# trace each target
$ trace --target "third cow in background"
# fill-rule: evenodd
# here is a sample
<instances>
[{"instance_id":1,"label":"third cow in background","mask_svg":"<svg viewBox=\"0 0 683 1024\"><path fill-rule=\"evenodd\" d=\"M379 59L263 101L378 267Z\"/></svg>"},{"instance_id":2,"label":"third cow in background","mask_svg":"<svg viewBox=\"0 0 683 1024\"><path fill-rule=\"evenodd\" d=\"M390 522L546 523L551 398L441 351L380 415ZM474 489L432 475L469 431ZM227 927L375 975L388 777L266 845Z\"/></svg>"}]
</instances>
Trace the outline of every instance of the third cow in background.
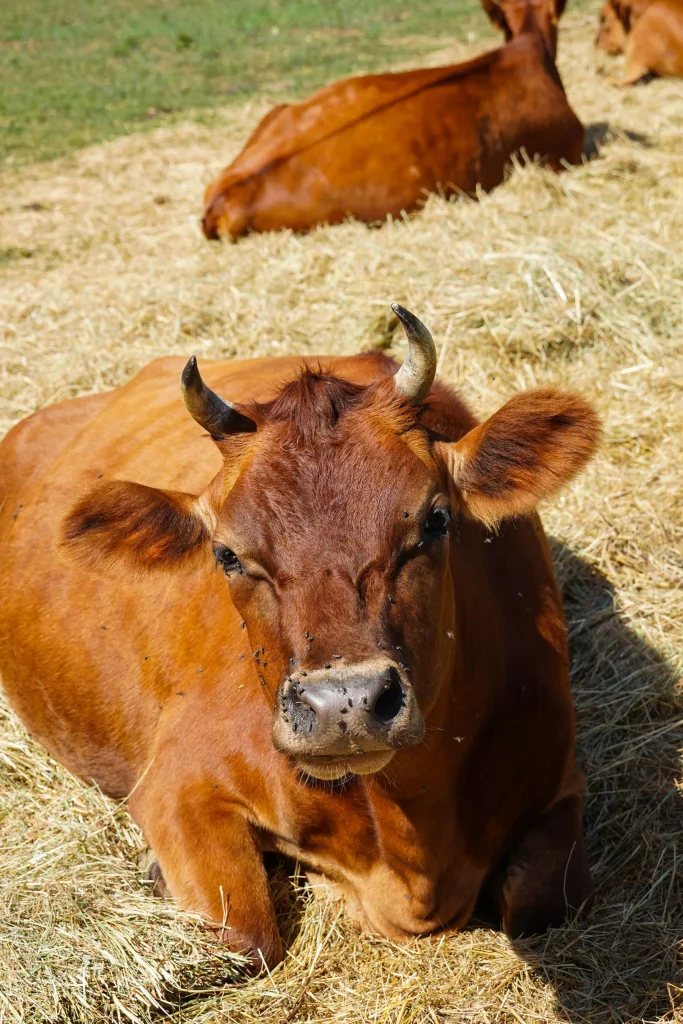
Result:
<instances>
[{"instance_id":1,"label":"third cow in background","mask_svg":"<svg viewBox=\"0 0 683 1024\"><path fill-rule=\"evenodd\" d=\"M581 161L585 130L568 103L554 60L557 20L564 0L523 0L506 6L505 30L511 41L470 61L451 66L349 78L325 87L301 103L276 107L264 118L240 154L206 192L202 227L207 238L283 229L306 231L321 223L338 223L349 217L372 223L418 209L430 192L476 195L478 187L487 191L501 183L513 155L522 150L558 171L563 164ZM525 17L511 17L522 9Z\"/></svg>"},{"instance_id":2,"label":"third cow in background","mask_svg":"<svg viewBox=\"0 0 683 1024\"><path fill-rule=\"evenodd\" d=\"M626 86L644 82L653 77L683 77L683 0L608 0L600 11L600 26L594 43L597 47L612 55L626 52L626 74L622 81L613 80L613 84Z\"/></svg>"}]
</instances>

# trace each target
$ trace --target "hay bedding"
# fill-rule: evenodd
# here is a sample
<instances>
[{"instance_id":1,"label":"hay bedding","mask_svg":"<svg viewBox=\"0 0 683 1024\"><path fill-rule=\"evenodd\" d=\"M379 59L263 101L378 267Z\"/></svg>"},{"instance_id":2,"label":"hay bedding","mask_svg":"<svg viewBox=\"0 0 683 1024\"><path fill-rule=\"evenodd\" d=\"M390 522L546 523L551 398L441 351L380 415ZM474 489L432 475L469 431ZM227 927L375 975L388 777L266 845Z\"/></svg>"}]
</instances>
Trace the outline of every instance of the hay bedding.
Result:
<instances>
[{"instance_id":1,"label":"hay bedding","mask_svg":"<svg viewBox=\"0 0 683 1024\"><path fill-rule=\"evenodd\" d=\"M314 901L281 864L273 874L284 932L292 943L287 961L270 977L218 991L239 967L192 922L148 894L135 861L145 843L124 810L70 777L32 743L11 713L3 709L0 731L0 1022L151 1021L170 1011L181 1021L290 1022L606 1022L683 1020L683 990L676 952L683 930L680 765L683 707L679 677L683 623L681 524L682 425L683 89L675 80L625 92L610 88L596 71L591 18L568 15L561 36L561 66L571 100L599 145L599 157L558 178L528 166L480 204L429 199L421 217L376 231L354 223L301 236L248 237L236 246L208 245L199 235L197 220L202 187L238 149L261 109L217 114L215 131L191 125L90 148L68 161L3 176L2 193L4 282L0 366L0 431L47 402L116 385L162 352L212 357L353 351L382 342L404 351L383 314L394 299L423 315L441 345L440 370L484 414L519 388L548 383L578 388L595 401L605 421L605 444L588 472L545 513L565 594L572 644L580 755L589 777L585 826L600 899L587 921L516 946L486 928L401 946L355 933L334 904Z\"/></svg>"}]
</instances>

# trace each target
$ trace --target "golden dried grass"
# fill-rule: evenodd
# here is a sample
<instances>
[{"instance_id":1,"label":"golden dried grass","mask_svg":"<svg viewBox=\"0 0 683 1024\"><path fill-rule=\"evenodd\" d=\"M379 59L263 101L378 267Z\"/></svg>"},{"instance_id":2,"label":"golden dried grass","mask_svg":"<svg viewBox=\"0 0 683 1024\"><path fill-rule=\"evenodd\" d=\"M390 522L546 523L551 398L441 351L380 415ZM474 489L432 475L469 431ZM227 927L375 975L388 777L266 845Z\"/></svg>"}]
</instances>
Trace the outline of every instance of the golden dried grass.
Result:
<instances>
[{"instance_id":1,"label":"golden dried grass","mask_svg":"<svg viewBox=\"0 0 683 1024\"><path fill-rule=\"evenodd\" d=\"M299 237L288 234L248 237L235 246L206 244L196 225L203 186L240 146L261 108L217 113L215 131L191 125L115 142L2 180L5 274L0 361L0 430L47 402L117 385L151 358L165 352L213 357L354 351L383 341L404 352L384 312L397 299L424 317L440 344L440 373L485 414L518 388L547 383L577 388L594 400L605 421L605 443L591 468L545 515L565 596L572 646L580 757L588 776L585 830L600 896L586 921L516 945L484 928L400 946L356 933L334 905L312 900L281 864L273 878L290 954L271 977L220 988L239 968L195 923L149 895L135 861L145 842L123 809L72 778L32 743L12 713L3 709L0 727L0 1023L151 1021L171 1012L177 1021L218 1022L473 1022L607 1022L683 1020L683 991L678 953L682 929L680 762L683 710L680 676L683 630L681 470L683 463L683 137L683 92L673 80L623 92L606 85L591 47L594 19L569 15L562 28L560 64L571 100L599 146L596 158L558 178L528 165L481 203L429 200L420 217L374 230L352 223Z\"/></svg>"}]
</instances>

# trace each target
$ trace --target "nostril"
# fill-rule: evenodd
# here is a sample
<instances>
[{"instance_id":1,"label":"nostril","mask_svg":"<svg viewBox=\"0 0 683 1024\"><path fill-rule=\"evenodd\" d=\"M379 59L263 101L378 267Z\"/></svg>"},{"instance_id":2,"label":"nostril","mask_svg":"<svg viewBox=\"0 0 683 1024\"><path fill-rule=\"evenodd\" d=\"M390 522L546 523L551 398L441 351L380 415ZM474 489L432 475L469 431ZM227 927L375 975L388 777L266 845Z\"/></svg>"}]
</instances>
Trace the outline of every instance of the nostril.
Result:
<instances>
[{"instance_id":1,"label":"nostril","mask_svg":"<svg viewBox=\"0 0 683 1024\"><path fill-rule=\"evenodd\" d=\"M403 705L404 694L400 683L392 671L392 678L376 701L372 711L374 718L382 724L387 725L398 715Z\"/></svg>"}]
</instances>

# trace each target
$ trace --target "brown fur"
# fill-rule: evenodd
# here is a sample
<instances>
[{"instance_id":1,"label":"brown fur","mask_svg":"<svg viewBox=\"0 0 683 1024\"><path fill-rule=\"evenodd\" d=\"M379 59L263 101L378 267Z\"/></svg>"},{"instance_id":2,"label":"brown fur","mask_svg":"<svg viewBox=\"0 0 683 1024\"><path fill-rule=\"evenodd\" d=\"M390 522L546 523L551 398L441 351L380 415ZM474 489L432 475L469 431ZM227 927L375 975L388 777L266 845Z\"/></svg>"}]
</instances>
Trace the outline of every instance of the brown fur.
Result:
<instances>
[{"instance_id":1,"label":"brown fur","mask_svg":"<svg viewBox=\"0 0 683 1024\"><path fill-rule=\"evenodd\" d=\"M118 481L108 481L101 484L75 505L65 521L63 536L65 546L75 560L93 570L104 565L110 570L117 562L124 573L131 571L139 572L177 567L178 562L190 559L210 538L210 531L197 510L194 496Z\"/></svg>"},{"instance_id":2,"label":"brown fur","mask_svg":"<svg viewBox=\"0 0 683 1024\"><path fill-rule=\"evenodd\" d=\"M335 882L362 926L395 939L466 924L480 895L494 902L510 935L544 928L580 907L593 891L580 827L582 779L576 767L565 626L544 533L536 516L510 519L556 491L590 456L598 430L593 412L580 399L550 390L519 395L481 426L453 392L436 386L422 409L394 396L391 362L374 354L327 361L306 371L295 358L202 366L210 386L254 413L258 430L212 443L183 409L176 389L182 361L161 359L117 391L48 408L17 425L0 445L0 590L0 668L10 701L34 735L70 769L128 804L155 851L167 890L185 908L203 914L231 946L275 965L283 953L263 862L263 851L278 849ZM328 787L304 774L311 745L299 735L295 754L282 754L273 746L274 726L286 733L281 697L287 680L341 680L376 664L393 667L415 722L376 754L344 753L351 771L369 771ZM455 522L435 537L425 531L435 512L450 505ZM239 553L239 567L215 571L212 547ZM500 524L491 535L479 520Z\"/></svg>"},{"instance_id":3,"label":"brown fur","mask_svg":"<svg viewBox=\"0 0 683 1024\"><path fill-rule=\"evenodd\" d=\"M615 56L624 52L627 41L627 31L611 0L607 0L603 5L599 13L599 26L594 45L610 55Z\"/></svg>"},{"instance_id":4,"label":"brown fur","mask_svg":"<svg viewBox=\"0 0 683 1024\"><path fill-rule=\"evenodd\" d=\"M523 149L531 157L537 156L557 171L564 162L579 163L583 151L584 129L569 105L553 59L554 44L541 23L531 14L507 45L464 63L448 67L358 77L332 83L301 103L278 107L263 119L240 154L206 190L203 229L208 239L224 235L235 238L249 231L292 230L305 231L320 223L337 223L350 216L371 223L419 209L429 192L476 195L478 188L488 191L501 183L513 155ZM536 0L524 0L531 10L536 11Z\"/></svg>"},{"instance_id":5,"label":"brown fur","mask_svg":"<svg viewBox=\"0 0 683 1024\"><path fill-rule=\"evenodd\" d=\"M457 444L449 447L451 475L469 512L489 525L494 525L502 516L529 514L543 498L551 496L577 472L593 454L598 433L597 419L589 405L577 395L540 389L516 396L485 422L471 431Z\"/></svg>"},{"instance_id":6,"label":"brown fur","mask_svg":"<svg viewBox=\"0 0 683 1024\"><path fill-rule=\"evenodd\" d=\"M625 86L636 84L653 76L668 77L683 77L683 0L609 0L600 11L600 26L595 42L596 46L611 54L626 52L626 77L622 81L614 80L614 84Z\"/></svg>"},{"instance_id":7,"label":"brown fur","mask_svg":"<svg viewBox=\"0 0 683 1024\"><path fill-rule=\"evenodd\" d=\"M553 58L556 58L557 48L558 23L566 6L566 0L481 0L482 5L494 26L504 32L506 41L510 41L525 32L536 31L542 36Z\"/></svg>"}]
</instances>

